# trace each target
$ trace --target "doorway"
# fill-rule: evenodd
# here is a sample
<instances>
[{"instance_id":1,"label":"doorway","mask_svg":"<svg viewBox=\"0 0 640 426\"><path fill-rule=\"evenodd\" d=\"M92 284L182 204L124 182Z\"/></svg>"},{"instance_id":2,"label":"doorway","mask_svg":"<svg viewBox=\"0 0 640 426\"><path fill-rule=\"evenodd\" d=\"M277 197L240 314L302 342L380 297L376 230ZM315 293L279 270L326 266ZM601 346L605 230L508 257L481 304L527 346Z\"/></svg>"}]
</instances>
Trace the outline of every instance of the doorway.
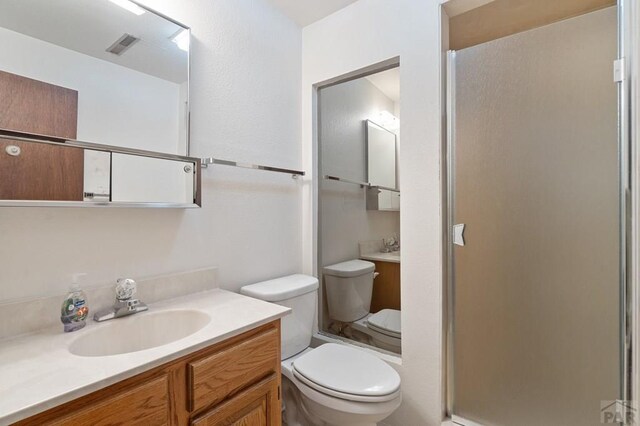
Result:
<instances>
[{"instance_id":1,"label":"doorway","mask_svg":"<svg viewBox=\"0 0 640 426\"><path fill-rule=\"evenodd\" d=\"M599 425L609 402L626 399L625 295L626 291L625 209L624 204L626 151L620 133L619 86L612 78L612 65L618 56L618 10L614 5L462 48L449 54L448 211L450 231L449 268L448 409L456 421L487 425Z\"/></svg>"}]
</instances>

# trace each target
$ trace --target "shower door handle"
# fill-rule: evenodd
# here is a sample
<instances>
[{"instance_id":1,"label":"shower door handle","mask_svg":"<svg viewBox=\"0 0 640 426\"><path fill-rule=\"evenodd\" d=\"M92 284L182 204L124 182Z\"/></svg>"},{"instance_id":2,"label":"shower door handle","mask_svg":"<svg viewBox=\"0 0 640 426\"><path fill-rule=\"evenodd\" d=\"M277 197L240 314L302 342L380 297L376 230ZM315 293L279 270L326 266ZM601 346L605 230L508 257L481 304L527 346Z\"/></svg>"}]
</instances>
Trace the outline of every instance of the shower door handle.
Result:
<instances>
[{"instance_id":1,"label":"shower door handle","mask_svg":"<svg viewBox=\"0 0 640 426\"><path fill-rule=\"evenodd\" d=\"M457 224L453 226L453 244L454 244L461 246L465 246L464 235L465 224Z\"/></svg>"}]
</instances>

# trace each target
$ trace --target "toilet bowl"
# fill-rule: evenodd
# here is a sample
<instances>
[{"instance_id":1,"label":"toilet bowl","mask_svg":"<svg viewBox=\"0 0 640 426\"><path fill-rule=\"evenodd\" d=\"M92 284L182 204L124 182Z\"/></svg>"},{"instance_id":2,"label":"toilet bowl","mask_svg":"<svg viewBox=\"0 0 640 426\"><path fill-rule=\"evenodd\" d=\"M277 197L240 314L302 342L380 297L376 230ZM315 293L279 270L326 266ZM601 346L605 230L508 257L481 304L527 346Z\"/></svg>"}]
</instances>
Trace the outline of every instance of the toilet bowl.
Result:
<instances>
[{"instance_id":1,"label":"toilet bowl","mask_svg":"<svg viewBox=\"0 0 640 426\"><path fill-rule=\"evenodd\" d=\"M350 324L353 329L367 336L371 345L390 351L397 353L401 353L401 328L400 311L391 309L384 309L374 314L369 314L362 318L351 323Z\"/></svg>"},{"instance_id":2,"label":"toilet bowl","mask_svg":"<svg viewBox=\"0 0 640 426\"><path fill-rule=\"evenodd\" d=\"M290 412L285 411L285 421L288 426L322 425L359 426L375 425L397 409L401 402L400 379L394 370L378 358L363 351L346 346L333 343L327 343L315 349L309 349L298 355L282 362L283 392L286 408L298 399L304 411L296 414L296 418L289 418ZM367 383L362 383L362 379L366 379ZM333 367L327 370L327 365ZM362 375L362 370L368 373Z\"/></svg>"},{"instance_id":3,"label":"toilet bowl","mask_svg":"<svg viewBox=\"0 0 640 426\"><path fill-rule=\"evenodd\" d=\"M384 309L375 313L370 313L371 298L374 284L375 263L357 259L326 266L323 271L326 286L328 310L330 318L341 323L340 328L347 330L350 326L358 335L358 339L377 347L397 353L401 353L401 343L400 310Z\"/></svg>"},{"instance_id":4,"label":"toilet bowl","mask_svg":"<svg viewBox=\"0 0 640 426\"><path fill-rule=\"evenodd\" d=\"M396 371L376 356L351 346L329 343L313 348L309 348L316 311L318 282L316 278L298 274L243 287L240 293L292 308L292 313L282 319L282 380L284 415L284 423L289 426L371 426L389 416L401 404L400 377Z\"/></svg>"}]
</instances>

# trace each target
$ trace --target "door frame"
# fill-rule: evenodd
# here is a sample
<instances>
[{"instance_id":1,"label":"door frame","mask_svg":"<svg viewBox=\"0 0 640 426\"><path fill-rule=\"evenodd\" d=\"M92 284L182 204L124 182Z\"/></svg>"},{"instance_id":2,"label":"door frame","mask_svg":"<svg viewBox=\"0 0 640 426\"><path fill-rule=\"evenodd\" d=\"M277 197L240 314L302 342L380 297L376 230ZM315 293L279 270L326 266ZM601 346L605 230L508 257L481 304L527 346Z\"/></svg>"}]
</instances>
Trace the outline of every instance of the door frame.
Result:
<instances>
[{"instance_id":1,"label":"door frame","mask_svg":"<svg viewBox=\"0 0 640 426\"><path fill-rule=\"evenodd\" d=\"M618 0L617 6L618 22L618 58L622 58L621 80L618 84L618 116L620 228L620 308L621 380L621 399L637 401L640 393L640 351L633 351L634 346L640 339L640 292L637 287L640 280L640 260L637 255L640 251L640 198L635 188L640 187L640 151L638 147L640 123L640 113L637 109L640 104L640 56L636 53L640 47L640 4L633 0ZM453 297L454 263L452 233L454 222L454 198L453 187L455 172L452 146L455 136L455 66L455 51L444 49L443 62L442 84L445 89L445 139L441 163L445 169L442 174L445 203L443 215L444 240L443 281L444 307L443 326L445 365L443 369L444 397L444 415L460 424L473 424L453 414L454 396L453 338L454 328L454 302ZM442 25L442 40L448 40L448 25ZM442 3L441 14L444 20L448 19Z\"/></svg>"},{"instance_id":2,"label":"door frame","mask_svg":"<svg viewBox=\"0 0 640 426\"><path fill-rule=\"evenodd\" d=\"M322 170L323 161L322 154L322 146L320 126L321 120L320 114L321 90L327 88L388 70L400 67L400 56L395 56L379 62L374 63L324 81L313 83L312 103L313 133L313 149L314 170L312 195L315 215L313 228L315 235L313 248L314 252L313 274L317 277L320 284L317 303L317 322L315 331L319 337L333 341L340 341L370 349L383 354L401 358L401 354L397 354L363 343L332 334L324 330L324 323L326 319L326 303L323 273L324 262L322 254L323 239L322 234L322 216L320 212L322 204L322 195L321 190L324 177ZM396 179L399 180L399 173L398 168Z\"/></svg>"}]
</instances>

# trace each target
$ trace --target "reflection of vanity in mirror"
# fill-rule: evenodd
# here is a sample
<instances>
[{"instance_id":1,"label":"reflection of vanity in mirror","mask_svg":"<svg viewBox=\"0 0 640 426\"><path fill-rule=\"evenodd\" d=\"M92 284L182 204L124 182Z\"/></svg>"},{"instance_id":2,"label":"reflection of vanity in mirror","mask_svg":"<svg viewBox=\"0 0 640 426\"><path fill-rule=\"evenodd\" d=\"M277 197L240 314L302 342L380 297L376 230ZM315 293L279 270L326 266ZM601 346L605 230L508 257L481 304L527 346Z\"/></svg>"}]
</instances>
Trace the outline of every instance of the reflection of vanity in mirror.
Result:
<instances>
[{"instance_id":1,"label":"reflection of vanity in mirror","mask_svg":"<svg viewBox=\"0 0 640 426\"><path fill-rule=\"evenodd\" d=\"M197 207L200 203L200 160L189 156L189 28L132 2L117 0L3 0L0 4L0 41L2 56L0 69L0 205L92 206L99 205L168 207Z\"/></svg>"},{"instance_id":2,"label":"reflection of vanity in mirror","mask_svg":"<svg viewBox=\"0 0 640 426\"><path fill-rule=\"evenodd\" d=\"M321 331L332 337L336 337L397 354L401 352L400 295L400 186L398 160L399 143L399 67L389 69L321 87L318 91L318 145L320 170L324 177L319 186L318 264L325 296L322 302Z\"/></svg>"}]
</instances>

